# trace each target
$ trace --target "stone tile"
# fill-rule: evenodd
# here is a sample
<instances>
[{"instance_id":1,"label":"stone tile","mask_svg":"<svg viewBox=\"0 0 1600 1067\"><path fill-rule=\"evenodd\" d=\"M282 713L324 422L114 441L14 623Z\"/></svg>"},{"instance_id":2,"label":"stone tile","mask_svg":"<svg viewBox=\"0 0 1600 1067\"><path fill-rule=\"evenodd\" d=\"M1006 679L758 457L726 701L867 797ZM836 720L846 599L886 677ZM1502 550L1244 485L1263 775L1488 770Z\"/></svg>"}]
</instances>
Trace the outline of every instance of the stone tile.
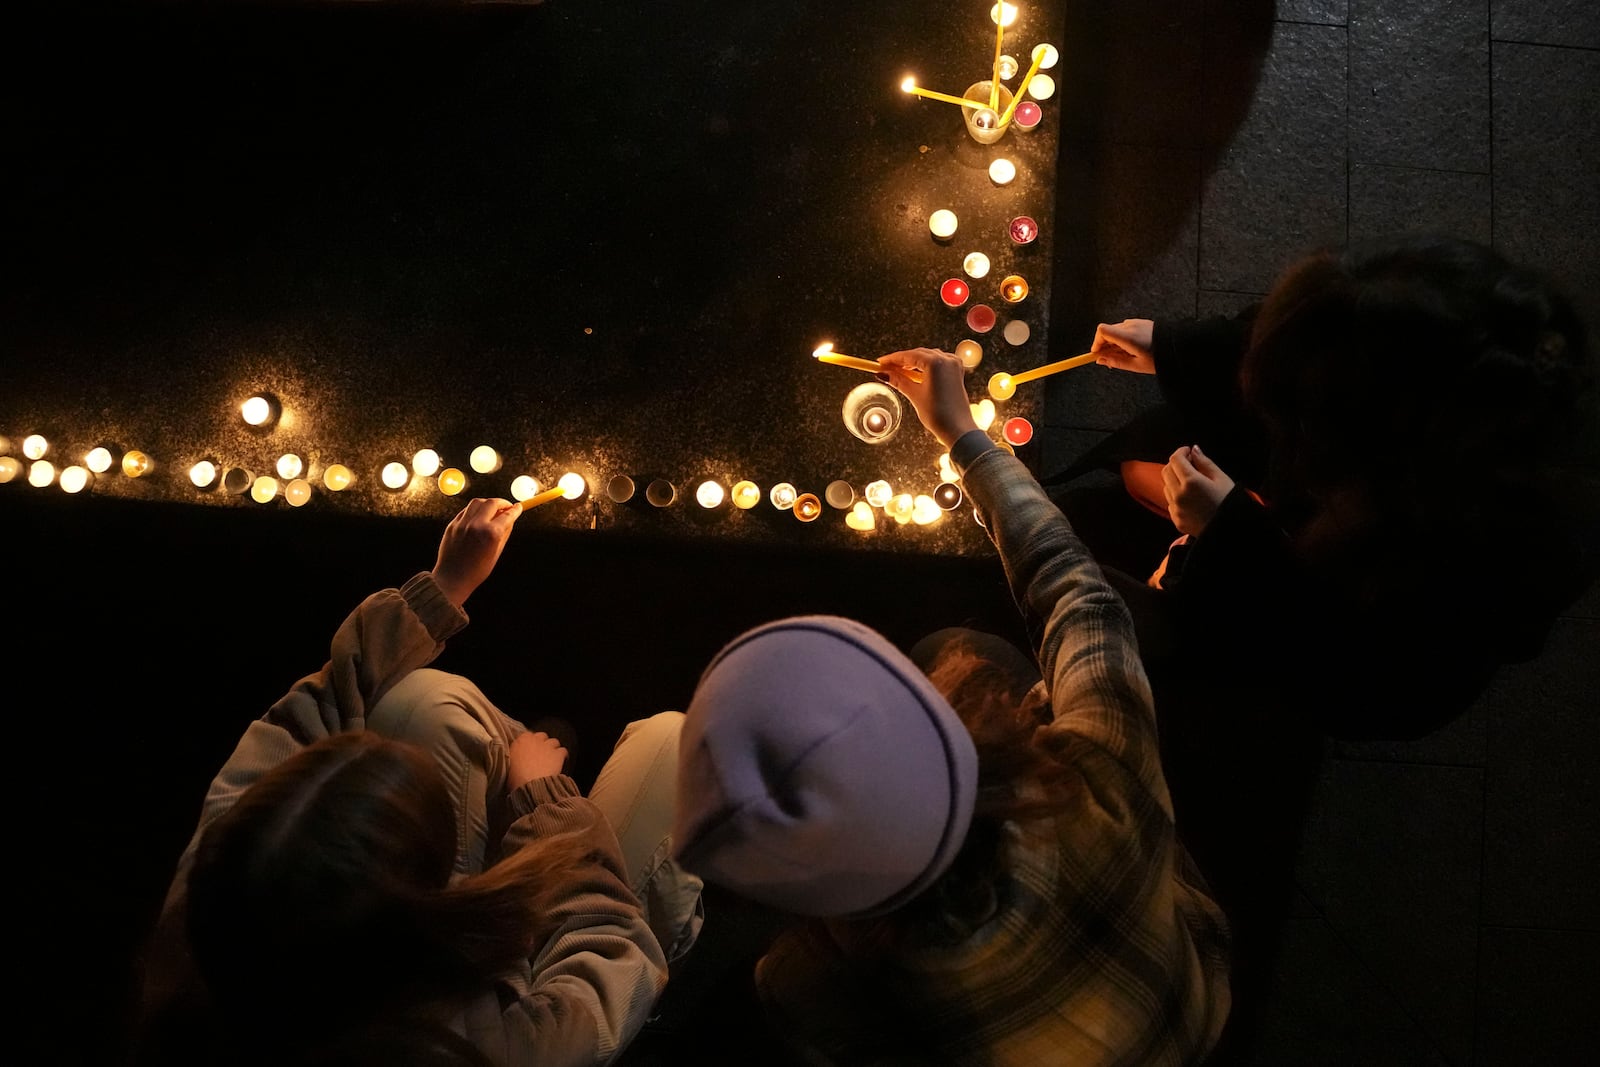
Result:
<instances>
[{"instance_id":1,"label":"stone tile","mask_svg":"<svg viewBox=\"0 0 1600 1067\"><path fill-rule=\"evenodd\" d=\"M1332 760L1326 762L1307 816L1296 881L1340 939L1371 973L1374 985L1385 990L1451 1063L1468 1061L1475 986L1476 928L1479 906L1483 772L1474 768Z\"/></svg>"},{"instance_id":2,"label":"stone tile","mask_svg":"<svg viewBox=\"0 0 1600 1067\"><path fill-rule=\"evenodd\" d=\"M1403 5L1377 0L1352 0L1350 11L1350 141L1352 161L1482 172L1488 171L1490 113L1488 28L1483 0L1421 0Z\"/></svg>"},{"instance_id":3,"label":"stone tile","mask_svg":"<svg viewBox=\"0 0 1600 1067\"><path fill-rule=\"evenodd\" d=\"M1600 229L1600 123L1597 119L1597 103L1600 99L1600 52L1517 44L1496 44L1494 51L1494 233L1496 246L1516 260L1547 270L1566 288L1593 331L1600 322L1600 247L1592 238Z\"/></svg>"},{"instance_id":4,"label":"stone tile","mask_svg":"<svg viewBox=\"0 0 1600 1067\"><path fill-rule=\"evenodd\" d=\"M1211 290L1200 290L1197 296L1197 313L1200 318L1223 316L1231 317L1259 302L1264 294L1252 293L1230 292Z\"/></svg>"},{"instance_id":5,"label":"stone tile","mask_svg":"<svg viewBox=\"0 0 1600 1067\"><path fill-rule=\"evenodd\" d=\"M1285 265L1315 246L1344 243L1346 232L1346 189L1344 29L1334 27L1280 23L1272 40L1249 113L1207 181L1202 197L1199 282L1201 289L1264 292Z\"/></svg>"},{"instance_id":6,"label":"stone tile","mask_svg":"<svg viewBox=\"0 0 1600 1067\"><path fill-rule=\"evenodd\" d=\"M1456 719L1428 736L1413 740L1331 741L1331 753L1342 758L1403 763L1417 763L1483 767L1486 755L1486 697L1480 697Z\"/></svg>"},{"instance_id":7,"label":"stone tile","mask_svg":"<svg viewBox=\"0 0 1600 1067\"><path fill-rule=\"evenodd\" d=\"M1491 178L1486 174L1416 169L1357 163L1350 173L1349 238L1353 242L1406 233L1438 233L1488 244L1491 240Z\"/></svg>"},{"instance_id":8,"label":"stone tile","mask_svg":"<svg viewBox=\"0 0 1600 1067\"><path fill-rule=\"evenodd\" d=\"M1560 927L1600 930L1600 896L1595 893L1594 876L1600 868L1600 780L1592 756L1600 747L1600 719L1594 695L1600 691L1600 621L1565 618L1556 621L1542 655L1531 662L1504 667L1489 692L1484 827L1484 921L1498 925Z\"/></svg>"},{"instance_id":9,"label":"stone tile","mask_svg":"<svg viewBox=\"0 0 1600 1067\"><path fill-rule=\"evenodd\" d=\"M1475 1063L1480 1067L1516 1067L1534 1064L1578 1064L1592 1061L1600 1041L1600 1013L1594 1012L1596 959L1600 957L1600 934L1590 931L1487 928L1482 931L1479 979L1479 1015Z\"/></svg>"},{"instance_id":10,"label":"stone tile","mask_svg":"<svg viewBox=\"0 0 1600 1067\"><path fill-rule=\"evenodd\" d=\"M1195 152L1113 145L1096 154L1093 216L1096 220L1092 246L1076 251L1091 256L1094 266L1093 311L1096 321L1114 322L1131 317L1158 319L1194 316L1200 182L1200 162Z\"/></svg>"},{"instance_id":11,"label":"stone tile","mask_svg":"<svg viewBox=\"0 0 1600 1067\"><path fill-rule=\"evenodd\" d=\"M1600 7L1591 0L1490 0L1491 33L1497 42L1502 40L1600 49Z\"/></svg>"},{"instance_id":12,"label":"stone tile","mask_svg":"<svg viewBox=\"0 0 1600 1067\"><path fill-rule=\"evenodd\" d=\"M1048 425L1036 429L1034 442L1037 446L1038 472L1041 477L1064 468L1077 459L1106 435L1104 433ZM1110 481L1113 477L1108 471L1102 479L1097 473L1093 476L1096 481Z\"/></svg>"},{"instance_id":13,"label":"stone tile","mask_svg":"<svg viewBox=\"0 0 1600 1067\"><path fill-rule=\"evenodd\" d=\"M1277 19L1285 21L1317 23L1335 25L1345 25L1348 20L1349 0L1279 0L1276 6Z\"/></svg>"}]
</instances>

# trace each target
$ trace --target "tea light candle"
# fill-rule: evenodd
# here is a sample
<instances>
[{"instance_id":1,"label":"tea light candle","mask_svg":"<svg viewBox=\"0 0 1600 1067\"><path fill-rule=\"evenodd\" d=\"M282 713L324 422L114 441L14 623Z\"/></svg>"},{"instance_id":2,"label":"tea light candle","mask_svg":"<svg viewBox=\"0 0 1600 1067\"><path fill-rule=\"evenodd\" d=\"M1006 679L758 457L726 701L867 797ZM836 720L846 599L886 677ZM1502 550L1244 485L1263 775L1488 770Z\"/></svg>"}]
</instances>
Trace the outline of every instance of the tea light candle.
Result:
<instances>
[{"instance_id":1,"label":"tea light candle","mask_svg":"<svg viewBox=\"0 0 1600 1067\"><path fill-rule=\"evenodd\" d=\"M850 508L855 501L855 492L853 488L848 482L841 480L836 480L829 483L825 490L824 497L829 505L841 510Z\"/></svg>"},{"instance_id":2,"label":"tea light candle","mask_svg":"<svg viewBox=\"0 0 1600 1067\"><path fill-rule=\"evenodd\" d=\"M252 426L261 426L268 422L272 415L272 402L263 395L255 395L250 397L241 404L241 416L246 423Z\"/></svg>"},{"instance_id":3,"label":"tea light candle","mask_svg":"<svg viewBox=\"0 0 1600 1067\"><path fill-rule=\"evenodd\" d=\"M1019 103L1013 118L1013 124L1020 129L1025 131L1034 129L1038 126L1042 118L1042 108L1035 102L1029 100Z\"/></svg>"},{"instance_id":4,"label":"tea light candle","mask_svg":"<svg viewBox=\"0 0 1600 1067\"><path fill-rule=\"evenodd\" d=\"M1059 53L1055 46L1047 43L1042 43L1034 48L1031 53L1031 57L1039 64L1040 69L1052 69L1059 60Z\"/></svg>"},{"instance_id":5,"label":"tea light candle","mask_svg":"<svg viewBox=\"0 0 1600 1067\"><path fill-rule=\"evenodd\" d=\"M800 522L810 522L819 517L822 511L821 501L813 494L807 493L799 496L795 499L792 509L795 516Z\"/></svg>"},{"instance_id":6,"label":"tea light candle","mask_svg":"<svg viewBox=\"0 0 1600 1067\"><path fill-rule=\"evenodd\" d=\"M992 21L1003 27L1009 27L1014 23L1018 13L1018 6L1001 1L991 8L990 16Z\"/></svg>"},{"instance_id":7,"label":"tea light candle","mask_svg":"<svg viewBox=\"0 0 1600 1067\"><path fill-rule=\"evenodd\" d=\"M447 467L439 472L437 480L438 489L444 496L455 496L462 492L466 486L467 480L465 474L459 468Z\"/></svg>"},{"instance_id":8,"label":"tea light candle","mask_svg":"<svg viewBox=\"0 0 1600 1067\"><path fill-rule=\"evenodd\" d=\"M540 486L536 478L528 475L520 475L513 479L509 488L511 497L514 501L521 502L537 494L540 490Z\"/></svg>"},{"instance_id":9,"label":"tea light candle","mask_svg":"<svg viewBox=\"0 0 1600 1067\"><path fill-rule=\"evenodd\" d=\"M47 460L40 459L32 462L29 468L28 479L30 485L39 488L47 487L54 481L56 474L55 466Z\"/></svg>"},{"instance_id":10,"label":"tea light candle","mask_svg":"<svg viewBox=\"0 0 1600 1067\"><path fill-rule=\"evenodd\" d=\"M1010 160L1002 157L994 160L990 165L988 169L989 176L996 185L1004 185L1009 183L1016 177L1016 167Z\"/></svg>"},{"instance_id":11,"label":"tea light candle","mask_svg":"<svg viewBox=\"0 0 1600 1067\"><path fill-rule=\"evenodd\" d=\"M704 509L715 509L723 503L726 495L724 488L720 483L714 480L705 480L697 487L696 494L697 503Z\"/></svg>"},{"instance_id":12,"label":"tea light candle","mask_svg":"<svg viewBox=\"0 0 1600 1067\"><path fill-rule=\"evenodd\" d=\"M42 435L34 434L24 438L22 445L23 455L30 460L41 460L47 452L49 447L48 441Z\"/></svg>"},{"instance_id":13,"label":"tea light candle","mask_svg":"<svg viewBox=\"0 0 1600 1067\"><path fill-rule=\"evenodd\" d=\"M940 288L940 298L947 307L958 307L965 303L969 295L969 289L967 283L959 278L952 278L945 281Z\"/></svg>"},{"instance_id":14,"label":"tea light candle","mask_svg":"<svg viewBox=\"0 0 1600 1067\"><path fill-rule=\"evenodd\" d=\"M1017 416L1008 419L1003 426L1002 434L1007 442L1014 446L1021 446L1026 444L1033 438L1033 425L1025 418Z\"/></svg>"},{"instance_id":15,"label":"tea light candle","mask_svg":"<svg viewBox=\"0 0 1600 1067\"><path fill-rule=\"evenodd\" d=\"M61 471L58 483L61 489L68 494L75 494L83 490L89 483L91 476L90 472L84 467L72 464Z\"/></svg>"},{"instance_id":16,"label":"tea light candle","mask_svg":"<svg viewBox=\"0 0 1600 1067\"><path fill-rule=\"evenodd\" d=\"M1045 100L1054 95L1056 86L1054 80L1050 76L1042 74L1036 74L1028 84L1028 94L1037 100Z\"/></svg>"},{"instance_id":17,"label":"tea light candle","mask_svg":"<svg viewBox=\"0 0 1600 1067\"><path fill-rule=\"evenodd\" d=\"M933 498L940 508L945 511L953 510L961 504L964 495L959 485L948 481L941 484L933 493Z\"/></svg>"},{"instance_id":18,"label":"tea light candle","mask_svg":"<svg viewBox=\"0 0 1600 1067\"><path fill-rule=\"evenodd\" d=\"M927 223L934 237L941 239L949 239L956 231L958 222L956 214L948 209L940 209L932 212Z\"/></svg>"},{"instance_id":19,"label":"tea light candle","mask_svg":"<svg viewBox=\"0 0 1600 1067\"><path fill-rule=\"evenodd\" d=\"M218 472L215 464L207 460L200 460L189 469L189 477L192 484L198 488L204 489L213 485L217 478Z\"/></svg>"},{"instance_id":20,"label":"tea light candle","mask_svg":"<svg viewBox=\"0 0 1600 1067\"><path fill-rule=\"evenodd\" d=\"M1019 320L1014 320L1006 324L1003 333L1005 340L1013 346L1019 346L1026 342L1031 335L1031 329L1025 321Z\"/></svg>"},{"instance_id":21,"label":"tea light candle","mask_svg":"<svg viewBox=\"0 0 1600 1067\"><path fill-rule=\"evenodd\" d=\"M629 476L620 474L612 477L608 482L606 491L608 498L615 503L625 503L632 499L636 491L635 481Z\"/></svg>"},{"instance_id":22,"label":"tea light candle","mask_svg":"<svg viewBox=\"0 0 1600 1067\"><path fill-rule=\"evenodd\" d=\"M384 486L392 490L398 490L403 488L409 483L410 475L408 468L396 460L385 464L381 470L380 478Z\"/></svg>"},{"instance_id":23,"label":"tea light candle","mask_svg":"<svg viewBox=\"0 0 1600 1067\"><path fill-rule=\"evenodd\" d=\"M85 466L93 473L105 473L110 467L112 463L112 456L110 450L104 447L97 447L90 450L85 457Z\"/></svg>"},{"instance_id":24,"label":"tea light candle","mask_svg":"<svg viewBox=\"0 0 1600 1067\"><path fill-rule=\"evenodd\" d=\"M987 397L977 403L969 405L974 420L978 428L987 431L991 426L996 414L996 410L993 401Z\"/></svg>"},{"instance_id":25,"label":"tea light candle","mask_svg":"<svg viewBox=\"0 0 1600 1067\"><path fill-rule=\"evenodd\" d=\"M991 268L990 258L982 252L971 252L963 259L963 269L969 277L976 279L986 276Z\"/></svg>"},{"instance_id":26,"label":"tea light candle","mask_svg":"<svg viewBox=\"0 0 1600 1067\"><path fill-rule=\"evenodd\" d=\"M864 491L865 502L872 507L885 507L893 497L892 487L888 481L879 479L866 485Z\"/></svg>"},{"instance_id":27,"label":"tea light candle","mask_svg":"<svg viewBox=\"0 0 1600 1067\"><path fill-rule=\"evenodd\" d=\"M424 448L417 451L412 458L412 470L419 477L432 477L438 473L442 465L442 461L438 452L430 448Z\"/></svg>"},{"instance_id":28,"label":"tea light candle","mask_svg":"<svg viewBox=\"0 0 1600 1067\"><path fill-rule=\"evenodd\" d=\"M0 456L0 484L9 483L21 473L22 467L21 461L11 456Z\"/></svg>"},{"instance_id":29,"label":"tea light candle","mask_svg":"<svg viewBox=\"0 0 1600 1067\"><path fill-rule=\"evenodd\" d=\"M646 499L653 507L664 508L670 506L676 499L676 488L669 480L657 478L651 481L646 488Z\"/></svg>"},{"instance_id":30,"label":"tea light candle","mask_svg":"<svg viewBox=\"0 0 1600 1067\"><path fill-rule=\"evenodd\" d=\"M981 363L983 356L983 349L975 340L965 339L956 345L954 353L962 362L964 367L968 370L974 369Z\"/></svg>"},{"instance_id":31,"label":"tea light candle","mask_svg":"<svg viewBox=\"0 0 1600 1067\"><path fill-rule=\"evenodd\" d=\"M276 463L276 469L279 477L288 480L298 479L303 470L303 462L299 456L291 453L286 453L279 457Z\"/></svg>"},{"instance_id":32,"label":"tea light candle","mask_svg":"<svg viewBox=\"0 0 1600 1067\"><path fill-rule=\"evenodd\" d=\"M1033 218L1026 216L1017 216L1010 221L1008 229L1009 235L1013 242L1020 245L1030 243L1039 236L1039 226Z\"/></svg>"},{"instance_id":33,"label":"tea light candle","mask_svg":"<svg viewBox=\"0 0 1600 1067\"><path fill-rule=\"evenodd\" d=\"M997 317L995 311L986 304L978 304L969 309L966 319L968 327L976 333L986 333L994 327Z\"/></svg>"},{"instance_id":34,"label":"tea light candle","mask_svg":"<svg viewBox=\"0 0 1600 1067\"><path fill-rule=\"evenodd\" d=\"M1002 279L1000 289L1002 297L1009 303L1017 303L1026 298L1029 292L1029 286L1025 278L1019 275L1012 274Z\"/></svg>"},{"instance_id":35,"label":"tea light candle","mask_svg":"<svg viewBox=\"0 0 1600 1067\"><path fill-rule=\"evenodd\" d=\"M955 469L948 453L942 453L939 457L937 463L938 471L942 482L954 483L960 481L960 475Z\"/></svg>"},{"instance_id":36,"label":"tea light candle","mask_svg":"<svg viewBox=\"0 0 1600 1067\"><path fill-rule=\"evenodd\" d=\"M908 493L901 493L895 495L885 506L884 511L899 524L905 524L911 520L915 505L914 497Z\"/></svg>"},{"instance_id":37,"label":"tea light candle","mask_svg":"<svg viewBox=\"0 0 1600 1067\"><path fill-rule=\"evenodd\" d=\"M342 491L350 486L353 480L353 474L348 468L341 464L332 464L325 470L323 480L325 487L331 491L336 492Z\"/></svg>"},{"instance_id":38,"label":"tea light candle","mask_svg":"<svg viewBox=\"0 0 1600 1067\"><path fill-rule=\"evenodd\" d=\"M770 491L769 498L772 505L779 510L787 510L794 507L799 493L791 483L781 482L774 485Z\"/></svg>"},{"instance_id":39,"label":"tea light candle","mask_svg":"<svg viewBox=\"0 0 1600 1067\"><path fill-rule=\"evenodd\" d=\"M1099 361L1096 353L1090 352L1058 361L1014 375L999 373L991 378L988 387L990 395L996 399L1003 400L1009 399L1014 393L1017 385L1079 366L1087 365Z\"/></svg>"},{"instance_id":40,"label":"tea light candle","mask_svg":"<svg viewBox=\"0 0 1600 1067\"><path fill-rule=\"evenodd\" d=\"M871 506L864 501L857 501L845 517L845 524L851 529L864 532L874 530L876 523L875 514Z\"/></svg>"},{"instance_id":41,"label":"tea light candle","mask_svg":"<svg viewBox=\"0 0 1600 1067\"><path fill-rule=\"evenodd\" d=\"M141 451L131 450L124 454L121 463L121 468L124 475L130 478L136 478L142 476L150 470L152 462L149 456Z\"/></svg>"},{"instance_id":42,"label":"tea light candle","mask_svg":"<svg viewBox=\"0 0 1600 1067\"><path fill-rule=\"evenodd\" d=\"M309 501L312 492L310 483L306 480L301 478L297 478L290 481L284 488L284 498L289 505L295 507L301 507Z\"/></svg>"},{"instance_id":43,"label":"tea light candle","mask_svg":"<svg viewBox=\"0 0 1600 1067\"><path fill-rule=\"evenodd\" d=\"M943 510L930 495L920 494L913 499L912 523L921 526L930 524L943 517Z\"/></svg>"},{"instance_id":44,"label":"tea light candle","mask_svg":"<svg viewBox=\"0 0 1600 1067\"><path fill-rule=\"evenodd\" d=\"M1016 76L1020 67L1016 58L1008 54L1001 54L997 66L998 74L1001 80L1008 81Z\"/></svg>"},{"instance_id":45,"label":"tea light candle","mask_svg":"<svg viewBox=\"0 0 1600 1067\"><path fill-rule=\"evenodd\" d=\"M222 485L225 492L236 495L241 494L248 490L254 480L253 476L247 470L237 467L229 469L223 477Z\"/></svg>"},{"instance_id":46,"label":"tea light candle","mask_svg":"<svg viewBox=\"0 0 1600 1067\"><path fill-rule=\"evenodd\" d=\"M559 478L557 483L565 499L572 500L581 498L587 491L587 482L580 473L570 471L565 473Z\"/></svg>"},{"instance_id":47,"label":"tea light candle","mask_svg":"<svg viewBox=\"0 0 1600 1067\"><path fill-rule=\"evenodd\" d=\"M473 449L469 457L469 463L473 470L479 473L493 473L501 467L501 458L495 449L487 445L480 445Z\"/></svg>"},{"instance_id":48,"label":"tea light candle","mask_svg":"<svg viewBox=\"0 0 1600 1067\"><path fill-rule=\"evenodd\" d=\"M278 490L278 482L276 478L267 475L263 475L255 479L251 486L250 495L258 503L266 504L276 497Z\"/></svg>"},{"instance_id":49,"label":"tea light candle","mask_svg":"<svg viewBox=\"0 0 1600 1067\"><path fill-rule=\"evenodd\" d=\"M761 501L761 492L754 482L747 480L741 480L734 485L731 491L731 496L734 506L742 510L748 510L756 506Z\"/></svg>"}]
</instances>

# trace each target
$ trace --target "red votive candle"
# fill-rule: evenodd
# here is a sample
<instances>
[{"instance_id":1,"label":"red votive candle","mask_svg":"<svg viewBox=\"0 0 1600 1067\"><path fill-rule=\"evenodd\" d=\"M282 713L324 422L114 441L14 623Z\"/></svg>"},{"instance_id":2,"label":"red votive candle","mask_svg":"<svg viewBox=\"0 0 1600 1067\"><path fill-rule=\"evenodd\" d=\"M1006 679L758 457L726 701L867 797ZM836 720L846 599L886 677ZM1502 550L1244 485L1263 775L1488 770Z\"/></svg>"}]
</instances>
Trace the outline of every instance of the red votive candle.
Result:
<instances>
[{"instance_id":1,"label":"red votive candle","mask_svg":"<svg viewBox=\"0 0 1600 1067\"><path fill-rule=\"evenodd\" d=\"M1037 238L1039 231L1038 225L1033 218L1026 216L1019 216L1012 219L1009 225L1009 234L1015 244L1029 244Z\"/></svg>"},{"instance_id":2,"label":"red votive candle","mask_svg":"<svg viewBox=\"0 0 1600 1067\"><path fill-rule=\"evenodd\" d=\"M996 320L996 312L986 304L978 304L969 309L966 322L969 328L975 332L986 333L994 327Z\"/></svg>"},{"instance_id":3,"label":"red votive candle","mask_svg":"<svg viewBox=\"0 0 1600 1067\"><path fill-rule=\"evenodd\" d=\"M1022 130L1031 130L1039 124L1042 118L1042 110L1038 104L1030 100L1025 100L1017 105L1013 118L1013 124Z\"/></svg>"},{"instance_id":4,"label":"red votive candle","mask_svg":"<svg viewBox=\"0 0 1600 1067\"><path fill-rule=\"evenodd\" d=\"M940 298L948 307L959 307L967 301L970 293L967 283L959 278L952 278L945 281L940 288Z\"/></svg>"},{"instance_id":5,"label":"red votive candle","mask_svg":"<svg viewBox=\"0 0 1600 1067\"><path fill-rule=\"evenodd\" d=\"M1027 444L1033 436L1033 427L1028 420L1019 416L1008 418L1003 427L1003 435L1006 441L1014 446L1021 446Z\"/></svg>"}]
</instances>

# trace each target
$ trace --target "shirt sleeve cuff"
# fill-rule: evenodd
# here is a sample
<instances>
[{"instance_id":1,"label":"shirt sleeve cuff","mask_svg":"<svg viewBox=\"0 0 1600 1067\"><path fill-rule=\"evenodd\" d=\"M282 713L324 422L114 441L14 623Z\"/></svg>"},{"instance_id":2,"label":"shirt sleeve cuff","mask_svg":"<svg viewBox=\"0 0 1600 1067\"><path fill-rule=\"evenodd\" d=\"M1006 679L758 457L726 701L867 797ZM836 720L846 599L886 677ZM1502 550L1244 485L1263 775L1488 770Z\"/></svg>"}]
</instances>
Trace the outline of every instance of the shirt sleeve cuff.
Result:
<instances>
[{"instance_id":1,"label":"shirt sleeve cuff","mask_svg":"<svg viewBox=\"0 0 1600 1067\"><path fill-rule=\"evenodd\" d=\"M984 430L974 429L965 433L951 446L949 453L952 464L958 472L964 475L970 465L977 457L985 452L999 448Z\"/></svg>"},{"instance_id":2,"label":"shirt sleeve cuff","mask_svg":"<svg viewBox=\"0 0 1600 1067\"><path fill-rule=\"evenodd\" d=\"M516 818L532 813L539 804L574 797L581 797L581 792L574 780L562 773L532 780L509 793L509 805Z\"/></svg>"}]
</instances>

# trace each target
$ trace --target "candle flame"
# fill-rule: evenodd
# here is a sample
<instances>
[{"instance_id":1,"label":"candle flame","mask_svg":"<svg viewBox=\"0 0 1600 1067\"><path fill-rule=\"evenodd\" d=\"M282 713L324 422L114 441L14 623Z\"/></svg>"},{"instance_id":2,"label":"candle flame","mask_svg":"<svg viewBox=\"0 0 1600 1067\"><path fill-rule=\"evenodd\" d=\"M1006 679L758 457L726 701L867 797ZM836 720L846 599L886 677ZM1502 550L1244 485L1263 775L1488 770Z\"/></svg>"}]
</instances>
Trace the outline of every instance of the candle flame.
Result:
<instances>
[{"instance_id":1,"label":"candle flame","mask_svg":"<svg viewBox=\"0 0 1600 1067\"><path fill-rule=\"evenodd\" d=\"M914 92L917 83L915 77L909 75L902 80L900 87L902 91L908 93Z\"/></svg>"},{"instance_id":2,"label":"candle flame","mask_svg":"<svg viewBox=\"0 0 1600 1067\"><path fill-rule=\"evenodd\" d=\"M813 357L820 358L825 355L832 353L835 345L831 342L823 342L816 347L813 352Z\"/></svg>"}]
</instances>

